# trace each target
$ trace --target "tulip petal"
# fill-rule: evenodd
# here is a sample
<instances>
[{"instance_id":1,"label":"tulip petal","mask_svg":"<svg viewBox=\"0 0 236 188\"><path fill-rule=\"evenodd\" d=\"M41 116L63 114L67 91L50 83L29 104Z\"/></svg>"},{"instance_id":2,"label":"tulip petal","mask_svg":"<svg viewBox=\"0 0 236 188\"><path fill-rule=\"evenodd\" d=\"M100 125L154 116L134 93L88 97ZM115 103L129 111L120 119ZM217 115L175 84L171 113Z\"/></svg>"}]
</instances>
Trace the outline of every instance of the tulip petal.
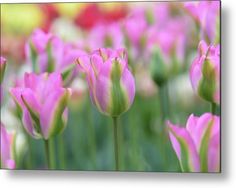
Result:
<instances>
[{"instance_id":1,"label":"tulip petal","mask_svg":"<svg viewBox=\"0 0 236 188\"><path fill-rule=\"evenodd\" d=\"M212 137L209 142L208 151L208 172L219 172L220 168L220 134L219 132L217 133L213 136Z\"/></svg>"},{"instance_id":2,"label":"tulip petal","mask_svg":"<svg viewBox=\"0 0 236 188\"><path fill-rule=\"evenodd\" d=\"M54 73L49 74L47 79L45 79L45 82L43 84L44 87L42 88L44 89L43 94L41 100L42 101L44 101L52 92L53 91L57 90L57 89L62 87L63 83L63 81L61 76L62 75L56 72L52 72Z\"/></svg>"},{"instance_id":3,"label":"tulip petal","mask_svg":"<svg viewBox=\"0 0 236 188\"><path fill-rule=\"evenodd\" d=\"M211 121L213 116L209 113L204 113L203 115L199 117L195 117L194 115L191 115L187 121L186 129L190 134L193 139L197 149L199 152L201 145L202 139L207 129L209 124Z\"/></svg>"},{"instance_id":4,"label":"tulip petal","mask_svg":"<svg viewBox=\"0 0 236 188\"><path fill-rule=\"evenodd\" d=\"M203 59L202 59L198 57L193 61L193 62L190 68L190 76L191 84L195 92L197 92L198 91L199 83L202 78L201 64L202 64Z\"/></svg>"},{"instance_id":5,"label":"tulip petal","mask_svg":"<svg viewBox=\"0 0 236 188\"><path fill-rule=\"evenodd\" d=\"M108 115L111 111L112 104L111 106L110 102L112 99L111 92L110 92L112 87L112 83L111 83L110 79L102 75L100 75L97 79L95 84L93 87L95 90L93 94L93 101L97 107L99 111Z\"/></svg>"},{"instance_id":6,"label":"tulip petal","mask_svg":"<svg viewBox=\"0 0 236 188\"><path fill-rule=\"evenodd\" d=\"M183 172L199 172L200 170L200 166L199 157L196 150L195 145L191 137L187 131L186 129L171 125L168 121L169 134L172 145L175 151L180 162L181 167Z\"/></svg>"},{"instance_id":7,"label":"tulip petal","mask_svg":"<svg viewBox=\"0 0 236 188\"><path fill-rule=\"evenodd\" d=\"M135 82L134 78L131 73L128 69L125 69L122 75L120 82L121 88L122 86L123 91L125 94L127 99L127 103L126 105L128 106L133 103L133 102L135 95Z\"/></svg>"},{"instance_id":8,"label":"tulip petal","mask_svg":"<svg viewBox=\"0 0 236 188\"><path fill-rule=\"evenodd\" d=\"M76 61L76 63L77 63L80 70L82 72L88 73L90 66L90 59L88 55L82 55L78 57Z\"/></svg>"},{"instance_id":9,"label":"tulip petal","mask_svg":"<svg viewBox=\"0 0 236 188\"><path fill-rule=\"evenodd\" d=\"M70 90L61 88L50 94L45 101L45 102L42 107L40 114L40 121L42 130L42 134L44 138L44 139L48 139L49 137L54 136L59 133L64 129L66 124L65 124L63 116L63 113L67 104L70 94Z\"/></svg>"},{"instance_id":10,"label":"tulip petal","mask_svg":"<svg viewBox=\"0 0 236 188\"><path fill-rule=\"evenodd\" d=\"M200 116L199 120L199 124L202 124L202 126L205 126L205 130L200 134L202 135L200 149L199 147L199 152L201 163L201 171L203 172L207 172L209 171L208 166L209 168L209 164L212 159L208 159L211 157L212 157L210 153L208 153L214 151L214 148L210 148L213 146L213 147L217 147L217 142L219 142L219 138L213 138L215 135L219 137L219 118L216 116L210 116L210 120L209 118L208 122L200 122L201 118ZM213 161L215 158L215 162L219 156L220 155L215 155L217 156L213 157ZM217 153L218 152L214 153L217 154ZM218 146L219 148L219 145ZM218 151L219 153L219 150Z\"/></svg>"},{"instance_id":11,"label":"tulip petal","mask_svg":"<svg viewBox=\"0 0 236 188\"><path fill-rule=\"evenodd\" d=\"M31 114L30 116L30 112L25 108L23 111L22 118L22 123L27 133L31 135L33 138L37 139L42 138L41 134L41 130L40 129L33 120Z\"/></svg>"},{"instance_id":12,"label":"tulip petal","mask_svg":"<svg viewBox=\"0 0 236 188\"><path fill-rule=\"evenodd\" d=\"M94 72L96 76L98 75L100 71L102 66L103 66L103 61L101 57L96 54L93 54L91 57L91 67L92 67Z\"/></svg>"},{"instance_id":13,"label":"tulip petal","mask_svg":"<svg viewBox=\"0 0 236 188\"><path fill-rule=\"evenodd\" d=\"M22 90L21 96L22 100L26 107L30 109L30 111L32 111L38 118L39 116L39 112L40 106L39 102L34 94L34 92L30 89L26 88L26 90L25 88L23 92Z\"/></svg>"}]
</instances>

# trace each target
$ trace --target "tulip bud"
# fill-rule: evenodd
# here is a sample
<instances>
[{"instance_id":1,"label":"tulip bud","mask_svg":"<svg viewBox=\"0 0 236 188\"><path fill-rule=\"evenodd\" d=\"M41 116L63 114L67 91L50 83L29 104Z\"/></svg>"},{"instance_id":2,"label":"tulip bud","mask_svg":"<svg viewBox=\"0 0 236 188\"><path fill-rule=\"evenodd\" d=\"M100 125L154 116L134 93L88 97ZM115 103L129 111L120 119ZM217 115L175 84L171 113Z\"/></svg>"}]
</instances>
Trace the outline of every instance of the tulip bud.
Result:
<instances>
[{"instance_id":1,"label":"tulip bud","mask_svg":"<svg viewBox=\"0 0 236 188\"><path fill-rule=\"evenodd\" d=\"M220 86L219 88L220 80L220 45L214 46L213 45L207 46L207 44L203 41L202 40L199 44L198 51L198 55L193 62L190 69L190 78L192 86L195 92L201 97L206 100L210 102L219 104L220 100Z\"/></svg>"},{"instance_id":2,"label":"tulip bud","mask_svg":"<svg viewBox=\"0 0 236 188\"><path fill-rule=\"evenodd\" d=\"M1 124L1 149L0 153L1 167L3 168L14 169L15 167L15 163L13 155L13 135L9 134L6 130L2 123Z\"/></svg>"},{"instance_id":3,"label":"tulip bud","mask_svg":"<svg viewBox=\"0 0 236 188\"><path fill-rule=\"evenodd\" d=\"M37 138L43 138L47 140L51 137L56 135L64 130L67 122L67 105L70 95L70 89L63 88L62 84L62 78L60 74L56 73L46 74L48 73L37 75L33 73L26 73L24 77L24 87L11 88L10 92L15 102L21 111L21 115L23 124L26 130L32 137Z\"/></svg>"},{"instance_id":4,"label":"tulip bud","mask_svg":"<svg viewBox=\"0 0 236 188\"><path fill-rule=\"evenodd\" d=\"M6 65L6 59L1 56L0 59L0 85L2 83L5 71Z\"/></svg>"},{"instance_id":5,"label":"tulip bud","mask_svg":"<svg viewBox=\"0 0 236 188\"><path fill-rule=\"evenodd\" d=\"M95 51L89 56L83 56L79 57L77 61L79 66L81 70L85 72L87 76L87 82L88 82L91 99L93 103L98 109L102 113L109 116L116 117L127 111L130 107L133 102L135 94L135 83L134 78L128 68L127 63L127 55L124 49L115 50L107 49L100 49Z\"/></svg>"},{"instance_id":6,"label":"tulip bud","mask_svg":"<svg viewBox=\"0 0 236 188\"><path fill-rule=\"evenodd\" d=\"M167 123L169 131L169 135L172 145L173 149L174 149L180 163L181 168L183 172L219 172L220 168L220 117L216 116L209 113L206 113L201 116L197 117L193 115L190 116L187 121L186 128L171 124L170 122Z\"/></svg>"}]
</instances>

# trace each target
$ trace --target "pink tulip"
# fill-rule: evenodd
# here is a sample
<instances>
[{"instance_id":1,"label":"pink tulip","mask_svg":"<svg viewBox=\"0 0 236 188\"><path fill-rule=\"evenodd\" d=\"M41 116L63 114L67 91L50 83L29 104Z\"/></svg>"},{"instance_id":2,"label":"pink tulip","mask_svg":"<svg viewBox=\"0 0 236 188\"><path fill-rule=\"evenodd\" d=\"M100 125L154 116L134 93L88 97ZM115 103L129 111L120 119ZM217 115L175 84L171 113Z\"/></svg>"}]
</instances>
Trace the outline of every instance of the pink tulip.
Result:
<instances>
[{"instance_id":1,"label":"pink tulip","mask_svg":"<svg viewBox=\"0 0 236 188\"><path fill-rule=\"evenodd\" d=\"M191 114L187 121L186 128L176 125L174 125L169 122L167 123L169 131L169 135L172 145L173 149L174 149L180 163L181 168L183 172L219 172L220 168L220 117L216 116L209 113L206 113L199 117L192 115Z\"/></svg>"},{"instance_id":2,"label":"pink tulip","mask_svg":"<svg viewBox=\"0 0 236 188\"><path fill-rule=\"evenodd\" d=\"M105 47L114 48L116 49L124 47L124 39L122 31L120 25L115 23L111 23L113 24L105 25L98 25L93 28L90 32L88 36L84 42L85 44L83 45L87 45L90 50L92 50Z\"/></svg>"},{"instance_id":3,"label":"pink tulip","mask_svg":"<svg viewBox=\"0 0 236 188\"><path fill-rule=\"evenodd\" d=\"M184 19L180 19L174 18L176 19L170 19L161 29L156 25L151 26L147 31L146 53L147 57L146 58L150 63L150 68L152 77L155 82L160 86L166 82L170 77L177 74L181 69L183 67L186 53L187 40L186 35L186 23Z\"/></svg>"},{"instance_id":4,"label":"pink tulip","mask_svg":"<svg viewBox=\"0 0 236 188\"><path fill-rule=\"evenodd\" d=\"M127 61L127 55L124 49L113 50L109 49L100 49L95 51L91 55L83 56L79 57L77 62L81 70L85 72L87 76L87 82L88 82L91 99L93 103L98 109L102 113L114 117L118 116L128 110L133 102L135 94L135 83L134 78L128 68Z\"/></svg>"},{"instance_id":5,"label":"pink tulip","mask_svg":"<svg viewBox=\"0 0 236 188\"><path fill-rule=\"evenodd\" d=\"M46 74L48 73L37 75L33 73L25 73L24 80L24 87L19 87L11 88L10 92L16 104L20 107L22 116L22 121L25 129L32 137L37 138L41 138L48 139L53 136L63 131L66 125L67 119L67 108L66 108L70 94L70 89L63 88L62 84L62 78L60 74L56 73Z\"/></svg>"},{"instance_id":6,"label":"pink tulip","mask_svg":"<svg viewBox=\"0 0 236 188\"><path fill-rule=\"evenodd\" d=\"M209 41L210 42L215 42L219 36L218 37L217 28L219 19L220 9L220 1L202 1L198 2L188 2L184 4L185 7L190 13L196 21L200 26L202 31L202 38Z\"/></svg>"},{"instance_id":7,"label":"pink tulip","mask_svg":"<svg viewBox=\"0 0 236 188\"><path fill-rule=\"evenodd\" d=\"M145 11L145 9L139 8L135 8L131 13L129 17L125 20L124 25L124 31L129 41L133 47L137 48L140 46L142 38L144 35L148 25L146 18Z\"/></svg>"},{"instance_id":8,"label":"pink tulip","mask_svg":"<svg viewBox=\"0 0 236 188\"><path fill-rule=\"evenodd\" d=\"M204 99L210 102L219 104L220 100L220 50L220 46L219 45L213 46L215 45L210 45L208 46L205 41L200 41L198 48L198 54L196 58L194 60L191 66L190 71L190 78L192 86L195 92Z\"/></svg>"},{"instance_id":9,"label":"pink tulip","mask_svg":"<svg viewBox=\"0 0 236 188\"><path fill-rule=\"evenodd\" d=\"M36 29L32 34L30 38L28 43L26 44L25 48L27 59L28 62L32 64L33 68L33 69L36 73L51 72L56 72L61 73L64 75L69 75L71 78L75 73L76 68L71 67L74 65L74 62L79 55L82 55L86 53L71 44L67 44L63 42L60 38L50 33L46 33L42 30ZM68 79L63 77L63 80ZM70 73L70 72L67 71L71 71L71 74L67 74Z\"/></svg>"},{"instance_id":10,"label":"pink tulip","mask_svg":"<svg viewBox=\"0 0 236 188\"><path fill-rule=\"evenodd\" d=\"M4 74L5 73L6 63L6 59L1 56L0 59L0 85L2 83Z\"/></svg>"},{"instance_id":11,"label":"pink tulip","mask_svg":"<svg viewBox=\"0 0 236 188\"><path fill-rule=\"evenodd\" d=\"M1 163L1 167L3 168L14 169L15 167L15 162L13 158L12 148L13 146L13 135L9 134L6 130L2 123L1 124L1 150L0 154L1 158L0 157Z\"/></svg>"}]
</instances>

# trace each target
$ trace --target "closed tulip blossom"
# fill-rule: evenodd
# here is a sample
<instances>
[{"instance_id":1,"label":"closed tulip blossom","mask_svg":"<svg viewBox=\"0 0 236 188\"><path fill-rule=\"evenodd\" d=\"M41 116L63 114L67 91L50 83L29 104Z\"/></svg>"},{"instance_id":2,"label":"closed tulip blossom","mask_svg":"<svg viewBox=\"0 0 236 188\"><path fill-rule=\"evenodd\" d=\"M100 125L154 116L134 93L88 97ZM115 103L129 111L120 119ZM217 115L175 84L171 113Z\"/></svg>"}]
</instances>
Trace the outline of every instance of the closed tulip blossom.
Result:
<instances>
[{"instance_id":1,"label":"closed tulip blossom","mask_svg":"<svg viewBox=\"0 0 236 188\"><path fill-rule=\"evenodd\" d=\"M127 63L127 55L125 50L123 49L114 50L110 49L101 49L94 51L90 56L82 56L78 58L77 62L81 70L85 72L87 76L87 80L89 88L90 96L93 103L101 113L109 116L113 118L114 132L114 139L115 163L116 161L115 169L120 170L119 160L119 156L118 152L119 148L118 143L119 145L118 136L117 119L120 115L128 110L132 104L134 99L135 93L135 81L133 76L131 72L129 71Z\"/></svg>"},{"instance_id":2,"label":"closed tulip blossom","mask_svg":"<svg viewBox=\"0 0 236 188\"><path fill-rule=\"evenodd\" d=\"M19 87L11 88L10 92L15 102L21 111L22 121L25 129L32 137L37 139L40 138L47 140L63 131L66 125L67 121L67 106L68 100L70 96L70 89L63 88L62 78L60 74L56 73L50 73L52 74L45 73L38 75L31 73L25 73L24 78L24 87Z\"/></svg>"},{"instance_id":3,"label":"closed tulip blossom","mask_svg":"<svg viewBox=\"0 0 236 188\"><path fill-rule=\"evenodd\" d=\"M198 50L198 54L196 58L194 60L190 68L190 78L192 86L195 92L201 97L209 102L219 104L220 100L220 46L218 45L207 45L206 42L202 41L199 43Z\"/></svg>"},{"instance_id":4,"label":"closed tulip blossom","mask_svg":"<svg viewBox=\"0 0 236 188\"><path fill-rule=\"evenodd\" d=\"M1 150L0 154L1 166L2 168L13 169L16 167L15 161L13 155L13 135L7 132L7 131L2 123L1 124Z\"/></svg>"},{"instance_id":5,"label":"closed tulip blossom","mask_svg":"<svg viewBox=\"0 0 236 188\"><path fill-rule=\"evenodd\" d=\"M127 55L125 49L114 50L101 48L101 49L95 51L90 55L82 56L78 58L77 62L81 70L85 72L87 76L87 82L88 82L91 99L93 103L101 113L114 117L116 117L127 111L129 109L133 102L135 94L135 83L134 78L131 72L129 71L127 63Z\"/></svg>"},{"instance_id":6,"label":"closed tulip blossom","mask_svg":"<svg viewBox=\"0 0 236 188\"><path fill-rule=\"evenodd\" d=\"M172 146L177 156L180 163L181 169L184 172L220 172L220 118L210 113L206 113L198 117L191 114L188 119L186 124L186 128L173 124L169 122L167 124L169 132L169 136L171 141Z\"/></svg>"}]
</instances>

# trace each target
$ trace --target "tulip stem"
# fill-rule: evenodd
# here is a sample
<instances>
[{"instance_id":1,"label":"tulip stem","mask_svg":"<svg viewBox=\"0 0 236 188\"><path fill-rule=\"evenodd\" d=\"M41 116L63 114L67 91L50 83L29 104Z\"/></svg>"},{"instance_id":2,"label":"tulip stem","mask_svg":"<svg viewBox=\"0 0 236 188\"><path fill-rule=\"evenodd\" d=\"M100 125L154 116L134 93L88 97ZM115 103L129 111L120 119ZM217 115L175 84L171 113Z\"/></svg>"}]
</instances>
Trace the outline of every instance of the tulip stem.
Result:
<instances>
[{"instance_id":1,"label":"tulip stem","mask_svg":"<svg viewBox=\"0 0 236 188\"><path fill-rule=\"evenodd\" d=\"M118 142L119 144L118 137L118 128L117 117L113 117L113 121L114 135L114 144L115 160L115 167L116 171L117 171L121 170L119 168L119 147Z\"/></svg>"},{"instance_id":2,"label":"tulip stem","mask_svg":"<svg viewBox=\"0 0 236 188\"><path fill-rule=\"evenodd\" d=\"M169 118L169 99L168 90L168 86L166 83L164 86L163 84L160 88L159 94L160 96L160 103L162 116L162 120L163 122Z\"/></svg>"},{"instance_id":3,"label":"tulip stem","mask_svg":"<svg viewBox=\"0 0 236 188\"><path fill-rule=\"evenodd\" d=\"M50 155L49 144L49 140L44 140L45 152L47 163L47 168L50 169L51 169L51 164Z\"/></svg>"},{"instance_id":4,"label":"tulip stem","mask_svg":"<svg viewBox=\"0 0 236 188\"><path fill-rule=\"evenodd\" d=\"M58 138L57 142L58 140L59 150L59 157L60 161L59 159L60 163L59 164L60 168L64 170L66 165L65 164L66 160L65 159L64 146L65 148L63 137L63 135L59 135Z\"/></svg>"},{"instance_id":5,"label":"tulip stem","mask_svg":"<svg viewBox=\"0 0 236 188\"><path fill-rule=\"evenodd\" d=\"M211 105L211 112L212 114L216 114L216 103L212 102Z\"/></svg>"}]
</instances>

